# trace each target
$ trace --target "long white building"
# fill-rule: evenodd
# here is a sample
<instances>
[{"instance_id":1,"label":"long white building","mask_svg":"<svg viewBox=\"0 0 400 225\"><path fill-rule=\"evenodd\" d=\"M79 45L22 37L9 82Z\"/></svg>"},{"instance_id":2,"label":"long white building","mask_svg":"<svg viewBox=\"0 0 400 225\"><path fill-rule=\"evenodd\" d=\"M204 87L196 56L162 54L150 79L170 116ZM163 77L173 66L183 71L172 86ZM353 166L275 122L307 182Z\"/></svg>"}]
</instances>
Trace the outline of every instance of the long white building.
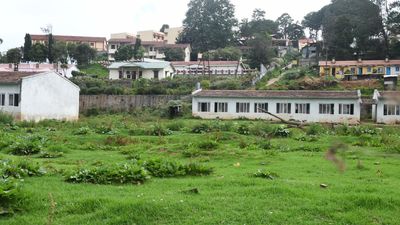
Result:
<instances>
[{"instance_id":1,"label":"long white building","mask_svg":"<svg viewBox=\"0 0 400 225\"><path fill-rule=\"evenodd\" d=\"M373 117L377 123L390 124L400 124L400 92L398 91L381 91L375 90L373 98L375 101L376 105L373 106Z\"/></svg>"},{"instance_id":2,"label":"long white building","mask_svg":"<svg viewBox=\"0 0 400 225\"><path fill-rule=\"evenodd\" d=\"M77 120L79 116L79 87L67 79L54 72L37 73L29 72L0 72L0 112L7 113L13 115L17 120L38 121L46 119L68 120L69 121Z\"/></svg>"},{"instance_id":3,"label":"long white building","mask_svg":"<svg viewBox=\"0 0 400 225\"><path fill-rule=\"evenodd\" d=\"M285 120L293 120L308 123L316 122L323 123L339 123L356 124L360 123L360 113L361 95L360 91L274 91L234 90L197 90L192 95L192 112L193 116L207 119L236 119L240 118L274 120L278 119L264 112L266 111L275 115Z\"/></svg>"}]
</instances>

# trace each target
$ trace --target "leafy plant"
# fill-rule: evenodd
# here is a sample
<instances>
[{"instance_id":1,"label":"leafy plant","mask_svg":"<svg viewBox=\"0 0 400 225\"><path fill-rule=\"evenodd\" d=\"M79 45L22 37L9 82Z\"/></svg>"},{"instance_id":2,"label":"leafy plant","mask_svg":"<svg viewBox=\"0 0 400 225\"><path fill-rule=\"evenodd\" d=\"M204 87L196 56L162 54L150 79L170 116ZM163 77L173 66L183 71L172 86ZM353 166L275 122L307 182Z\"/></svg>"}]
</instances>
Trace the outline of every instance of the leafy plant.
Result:
<instances>
[{"instance_id":1,"label":"leafy plant","mask_svg":"<svg viewBox=\"0 0 400 225\"><path fill-rule=\"evenodd\" d=\"M248 135L250 134L250 130L248 125L246 124L240 124L237 129L237 133L238 133L242 135Z\"/></svg>"},{"instance_id":2,"label":"leafy plant","mask_svg":"<svg viewBox=\"0 0 400 225\"><path fill-rule=\"evenodd\" d=\"M39 153L43 148L43 147L47 140L45 137L38 135L29 135L27 136L21 137L17 139L15 143L9 146L9 151L11 154L18 155L31 155Z\"/></svg>"},{"instance_id":3,"label":"leafy plant","mask_svg":"<svg viewBox=\"0 0 400 225\"><path fill-rule=\"evenodd\" d=\"M289 137L290 135L291 134L289 129L286 129L288 128L284 125L283 125L279 126L279 127L275 129L274 134L274 136L279 137Z\"/></svg>"},{"instance_id":4,"label":"leafy plant","mask_svg":"<svg viewBox=\"0 0 400 225\"><path fill-rule=\"evenodd\" d=\"M86 135L90 133L91 131L92 130L88 127L80 127L80 128L72 133L75 135Z\"/></svg>"},{"instance_id":5,"label":"leafy plant","mask_svg":"<svg viewBox=\"0 0 400 225\"><path fill-rule=\"evenodd\" d=\"M280 176L276 173L268 171L261 169L258 170L258 171L251 175L254 176L252 177L261 178L273 180L279 177Z\"/></svg>"},{"instance_id":6,"label":"leafy plant","mask_svg":"<svg viewBox=\"0 0 400 225\"><path fill-rule=\"evenodd\" d=\"M148 133L149 135L156 136L165 136L170 135L173 133L168 129L159 124L154 124L156 125L153 125L149 128Z\"/></svg>"},{"instance_id":7,"label":"leafy plant","mask_svg":"<svg viewBox=\"0 0 400 225\"><path fill-rule=\"evenodd\" d=\"M199 142L197 146L199 147L197 148L204 150L211 151L217 148L218 148L219 144L215 141L210 140L206 140L206 141Z\"/></svg>"},{"instance_id":8,"label":"leafy plant","mask_svg":"<svg viewBox=\"0 0 400 225\"><path fill-rule=\"evenodd\" d=\"M195 124L192 128L192 133L196 133L199 134L203 133L207 133L211 131L211 129L209 125L205 123L201 123L199 124Z\"/></svg>"}]
</instances>

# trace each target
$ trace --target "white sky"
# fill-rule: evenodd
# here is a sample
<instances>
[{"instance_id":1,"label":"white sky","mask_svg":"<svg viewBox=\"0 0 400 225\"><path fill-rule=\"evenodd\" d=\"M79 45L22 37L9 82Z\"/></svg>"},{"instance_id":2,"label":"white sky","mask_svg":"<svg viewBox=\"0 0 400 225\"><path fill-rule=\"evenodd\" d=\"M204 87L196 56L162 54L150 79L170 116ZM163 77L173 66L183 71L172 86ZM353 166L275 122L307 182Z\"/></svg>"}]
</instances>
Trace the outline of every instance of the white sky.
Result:
<instances>
[{"instance_id":1,"label":"white sky","mask_svg":"<svg viewBox=\"0 0 400 225\"><path fill-rule=\"evenodd\" d=\"M134 33L141 30L159 30L163 23L168 24L172 27L181 26L186 13L189 0L114 0L110 1L96 0L1 0L0 7L0 37L4 42L0 47L0 52L5 51L10 48L22 46L24 41L24 37L25 33L36 34L42 33L40 28L50 24L53 26L53 34L58 35L97 36L103 36L109 38L111 33L126 32ZM239 20L243 18L250 18L254 8L260 8L266 11L266 18L274 20L283 13L287 12L296 20L301 21L304 16L309 12L318 10L323 6L330 3L330 0L231 0L236 7L236 16Z\"/></svg>"}]
</instances>

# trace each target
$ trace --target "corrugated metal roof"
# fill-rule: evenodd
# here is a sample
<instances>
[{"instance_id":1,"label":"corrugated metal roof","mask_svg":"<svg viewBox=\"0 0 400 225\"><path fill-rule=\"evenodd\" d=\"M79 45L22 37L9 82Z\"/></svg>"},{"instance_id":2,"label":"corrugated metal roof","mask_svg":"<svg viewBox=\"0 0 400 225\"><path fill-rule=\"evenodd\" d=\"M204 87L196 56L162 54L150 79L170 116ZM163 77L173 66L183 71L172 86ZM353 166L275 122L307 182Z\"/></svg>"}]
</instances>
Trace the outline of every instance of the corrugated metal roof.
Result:
<instances>
[{"instance_id":1,"label":"corrugated metal roof","mask_svg":"<svg viewBox=\"0 0 400 225\"><path fill-rule=\"evenodd\" d=\"M354 60L352 61L321 61L319 62L319 66L323 67L324 66L332 66L336 67L347 66L387 66L400 65L400 60L391 60L387 61L383 60L362 60L360 61Z\"/></svg>"},{"instance_id":2,"label":"corrugated metal roof","mask_svg":"<svg viewBox=\"0 0 400 225\"><path fill-rule=\"evenodd\" d=\"M309 91L304 90L282 91L267 91L245 90L203 90L192 95L195 97L207 97L238 98L274 98L305 99L303 98L310 99L359 99L360 97L358 91Z\"/></svg>"}]
</instances>

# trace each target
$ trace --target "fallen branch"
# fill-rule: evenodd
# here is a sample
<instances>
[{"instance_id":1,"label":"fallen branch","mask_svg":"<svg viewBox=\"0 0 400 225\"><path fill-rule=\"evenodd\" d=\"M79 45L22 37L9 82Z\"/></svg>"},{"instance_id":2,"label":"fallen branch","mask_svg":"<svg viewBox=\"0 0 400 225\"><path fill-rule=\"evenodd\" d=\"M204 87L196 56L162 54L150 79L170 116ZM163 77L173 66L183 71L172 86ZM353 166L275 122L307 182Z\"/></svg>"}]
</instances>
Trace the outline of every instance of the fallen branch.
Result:
<instances>
[{"instance_id":1,"label":"fallen branch","mask_svg":"<svg viewBox=\"0 0 400 225\"><path fill-rule=\"evenodd\" d=\"M299 127L303 127L304 125L303 123L299 122L292 121L288 121L276 115L265 110L261 108L258 108L258 110L271 116L279 120L283 123L290 125L293 125Z\"/></svg>"}]
</instances>

